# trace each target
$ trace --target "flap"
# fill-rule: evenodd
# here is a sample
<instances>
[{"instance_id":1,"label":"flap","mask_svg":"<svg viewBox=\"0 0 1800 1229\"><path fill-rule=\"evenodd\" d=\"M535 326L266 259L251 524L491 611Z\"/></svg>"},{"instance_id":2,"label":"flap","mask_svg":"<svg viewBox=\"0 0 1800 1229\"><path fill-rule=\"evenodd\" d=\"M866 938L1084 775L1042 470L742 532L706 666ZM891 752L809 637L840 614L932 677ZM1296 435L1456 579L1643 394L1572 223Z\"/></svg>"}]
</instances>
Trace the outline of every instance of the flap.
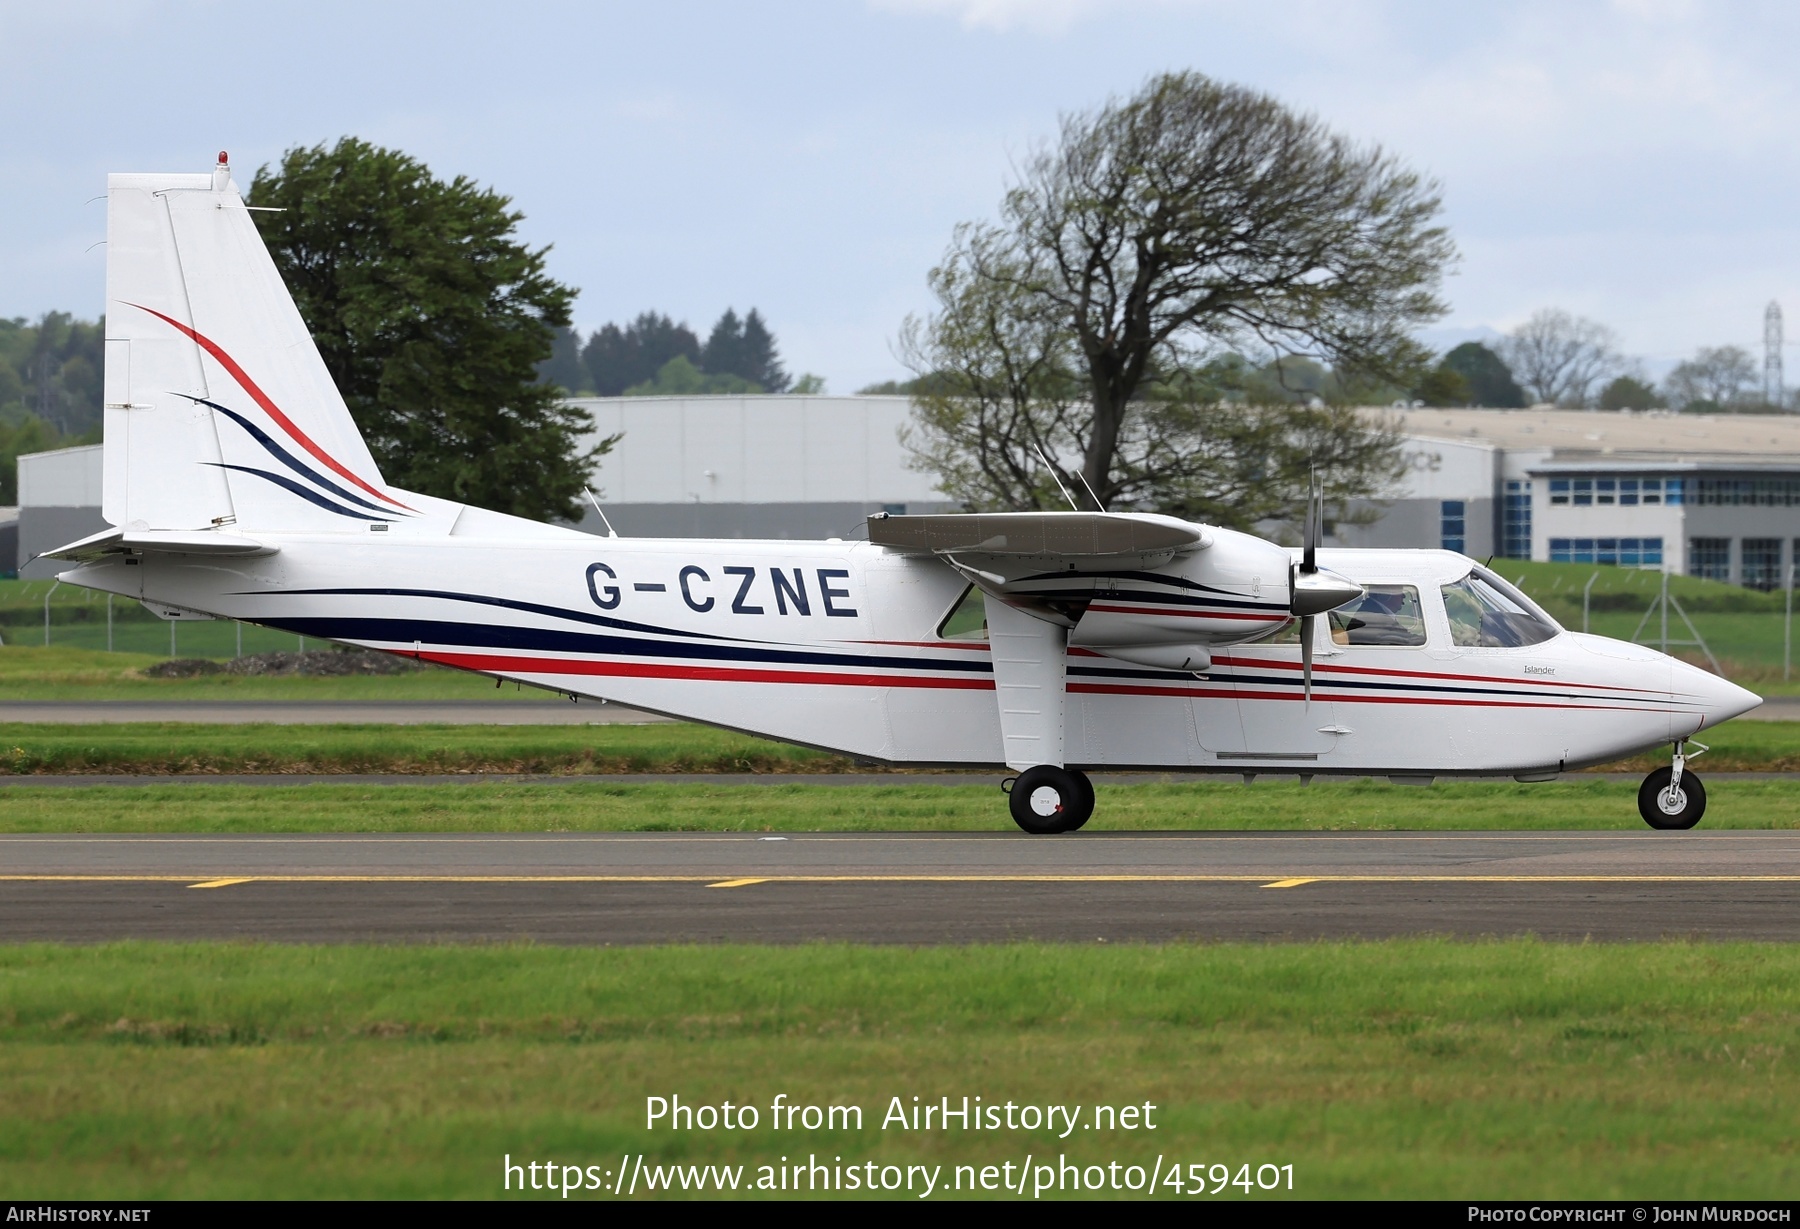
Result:
<instances>
[{"instance_id":1,"label":"flap","mask_svg":"<svg viewBox=\"0 0 1800 1229\"><path fill-rule=\"evenodd\" d=\"M874 544L921 553L970 552L993 555L1110 556L1172 551L1185 553L1205 548L1211 543L1203 527L1157 514L1079 512L1017 512L1009 513L895 516L879 514L868 519L869 539Z\"/></svg>"},{"instance_id":2,"label":"flap","mask_svg":"<svg viewBox=\"0 0 1800 1229\"><path fill-rule=\"evenodd\" d=\"M216 530L179 531L173 530L126 530L111 528L45 553L39 557L77 561L96 560L107 555L124 553L208 556L263 556L277 553L278 548L244 536Z\"/></svg>"}]
</instances>

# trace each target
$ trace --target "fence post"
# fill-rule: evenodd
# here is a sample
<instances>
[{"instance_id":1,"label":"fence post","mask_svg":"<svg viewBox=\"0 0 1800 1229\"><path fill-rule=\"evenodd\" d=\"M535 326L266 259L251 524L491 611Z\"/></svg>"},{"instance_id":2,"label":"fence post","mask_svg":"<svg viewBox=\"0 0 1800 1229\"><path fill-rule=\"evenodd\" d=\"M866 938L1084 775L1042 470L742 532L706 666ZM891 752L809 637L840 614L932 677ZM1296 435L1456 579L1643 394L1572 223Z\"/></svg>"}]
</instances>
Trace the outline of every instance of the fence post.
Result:
<instances>
[{"instance_id":1,"label":"fence post","mask_svg":"<svg viewBox=\"0 0 1800 1229\"><path fill-rule=\"evenodd\" d=\"M1583 634L1589 633L1589 597L1591 589L1601 575L1597 570L1590 578L1583 590Z\"/></svg>"},{"instance_id":2,"label":"fence post","mask_svg":"<svg viewBox=\"0 0 1800 1229\"><path fill-rule=\"evenodd\" d=\"M1795 566L1790 562L1787 569L1785 599L1784 628L1784 660L1783 677L1786 682L1791 676L1791 641L1794 580Z\"/></svg>"},{"instance_id":3,"label":"fence post","mask_svg":"<svg viewBox=\"0 0 1800 1229\"><path fill-rule=\"evenodd\" d=\"M113 594L107 593L107 649L109 653L114 651Z\"/></svg>"},{"instance_id":4,"label":"fence post","mask_svg":"<svg viewBox=\"0 0 1800 1229\"><path fill-rule=\"evenodd\" d=\"M50 606L51 596L60 585L60 581L55 581L47 592L44 601L44 624L43 641L44 647L49 647L51 642L50 621Z\"/></svg>"},{"instance_id":5,"label":"fence post","mask_svg":"<svg viewBox=\"0 0 1800 1229\"><path fill-rule=\"evenodd\" d=\"M1660 630L1660 651L1666 655L1668 647L1668 608L1669 586L1669 572L1665 569L1662 574L1660 604L1661 625Z\"/></svg>"}]
</instances>

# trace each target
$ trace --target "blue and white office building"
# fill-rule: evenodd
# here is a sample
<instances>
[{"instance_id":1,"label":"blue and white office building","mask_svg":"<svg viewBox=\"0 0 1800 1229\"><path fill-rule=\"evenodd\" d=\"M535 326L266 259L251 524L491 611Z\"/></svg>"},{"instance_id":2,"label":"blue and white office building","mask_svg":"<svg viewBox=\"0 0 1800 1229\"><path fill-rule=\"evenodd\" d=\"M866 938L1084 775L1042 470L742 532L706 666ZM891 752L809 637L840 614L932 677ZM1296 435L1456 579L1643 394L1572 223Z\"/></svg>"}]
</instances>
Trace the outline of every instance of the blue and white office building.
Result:
<instances>
[{"instance_id":1,"label":"blue and white office building","mask_svg":"<svg viewBox=\"0 0 1800 1229\"><path fill-rule=\"evenodd\" d=\"M1659 568L1763 589L1782 586L1789 566L1800 563L1800 416L1754 415L1690 416L1664 412L1496 411L1416 409L1395 414L1405 435L1408 470L1381 520L1366 529L1347 530L1357 545L1422 545L1431 520L1439 522L1438 544L1473 555Z\"/></svg>"}]
</instances>

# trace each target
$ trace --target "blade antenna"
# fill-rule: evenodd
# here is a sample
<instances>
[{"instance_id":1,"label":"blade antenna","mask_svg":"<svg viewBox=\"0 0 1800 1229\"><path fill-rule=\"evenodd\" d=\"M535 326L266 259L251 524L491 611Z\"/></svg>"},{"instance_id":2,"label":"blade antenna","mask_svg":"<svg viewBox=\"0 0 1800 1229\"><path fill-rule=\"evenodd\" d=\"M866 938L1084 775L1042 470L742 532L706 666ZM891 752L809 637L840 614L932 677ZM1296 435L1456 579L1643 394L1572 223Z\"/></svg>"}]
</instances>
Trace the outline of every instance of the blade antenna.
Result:
<instances>
[{"instance_id":1,"label":"blade antenna","mask_svg":"<svg viewBox=\"0 0 1800 1229\"><path fill-rule=\"evenodd\" d=\"M619 536L610 523L591 488L584 484L584 490L587 494L593 507L600 517L608 532L608 538L618 538Z\"/></svg>"},{"instance_id":2,"label":"blade antenna","mask_svg":"<svg viewBox=\"0 0 1800 1229\"><path fill-rule=\"evenodd\" d=\"M1036 444L1034 447L1054 481L1073 511L1079 511L1078 506L1069 493L1058 474L1056 468L1050 461L1041 444Z\"/></svg>"},{"instance_id":3,"label":"blade antenna","mask_svg":"<svg viewBox=\"0 0 1800 1229\"><path fill-rule=\"evenodd\" d=\"M1097 511L1107 512L1106 505L1100 500L1081 469L1074 472L1092 500Z\"/></svg>"}]
</instances>

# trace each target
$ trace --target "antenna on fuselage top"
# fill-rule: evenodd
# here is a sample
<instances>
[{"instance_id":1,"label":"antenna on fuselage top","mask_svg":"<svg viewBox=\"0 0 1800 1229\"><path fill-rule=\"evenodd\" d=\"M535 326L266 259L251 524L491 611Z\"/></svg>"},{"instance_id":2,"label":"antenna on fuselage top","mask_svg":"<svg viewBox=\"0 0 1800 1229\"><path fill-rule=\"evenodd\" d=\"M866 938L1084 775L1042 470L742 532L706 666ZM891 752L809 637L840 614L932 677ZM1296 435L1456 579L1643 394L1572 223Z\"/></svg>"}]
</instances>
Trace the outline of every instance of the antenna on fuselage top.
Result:
<instances>
[{"instance_id":1,"label":"antenna on fuselage top","mask_svg":"<svg viewBox=\"0 0 1800 1229\"><path fill-rule=\"evenodd\" d=\"M589 486L584 485L584 490L587 494L595 510L600 517L608 532L608 538L618 538L619 536L602 510L594 493Z\"/></svg>"},{"instance_id":2,"label":"antenna on fuselage top","mask_svg":"<svg viewBox=\"0 0 1800 1229\"><path fill-rule=\"evenodd\" d=\"M1078 505L1072 498L1058 475L1056 468L1049 460L1041 444L1037 444L1035 448L1049 473L1073 511L1079 511Z\"/></svg>"}]
</instances>

